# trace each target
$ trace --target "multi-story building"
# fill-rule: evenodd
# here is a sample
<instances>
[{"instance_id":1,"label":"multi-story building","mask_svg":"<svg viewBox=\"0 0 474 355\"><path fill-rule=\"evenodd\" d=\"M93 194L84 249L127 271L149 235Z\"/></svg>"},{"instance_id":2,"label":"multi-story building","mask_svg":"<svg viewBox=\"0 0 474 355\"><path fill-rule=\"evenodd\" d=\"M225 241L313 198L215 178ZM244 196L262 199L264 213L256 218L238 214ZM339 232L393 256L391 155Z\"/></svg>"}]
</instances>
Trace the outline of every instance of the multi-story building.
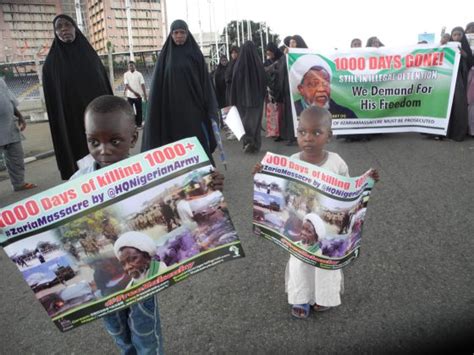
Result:
<instances>
[{"instance_id":1,"label":"multi-story building","mask_svg":"<svg viewBox=\"0 0 474 355\"><path fill-rule=\"evenodd\" d=\"M64 13L70 16L77 21L75 4L75 0L0 0L0 63L4 63L24 61L33 61L35 57L44 58L47 54L54 37L52 21L57 14ZM111 42L114 52L128 52L129 47L126 12L126 0L80 0L83 25L83 32L100 55L107 53L107 41ZM162 47L164 32L162 26L162 6L165 0L130 0L131 6L131 14L133 46L134 52L156 50Z\"/></svg>"},{"instance_id":2,"label":"multi-story building","mask_svg":"<svg viewBox=\"0 0 474 355\"><path fill-rule=\"evenodd\" d=\"M128 32L126 10L126 0L86 0L86 13L89 20L89 24L90 42L100 55L107 53L107 42L110 41L114 48L113 52L127 52L129 48ZM147 51L156 50L162 46L164 33L162 26L162 0L130 0L131 6L132 41L134 51Z\"/></svg>"},{"instance_id":3,"label":"multi-story building","mask_svg":"<svg viewBox=\"0 0 474 355\"><path fill-rule=\"evenodd\" d=\"M52 21L56 14L62 12L61 2L57 0L37 0L33 1L15 0L0 0L0 29L2 40L0 47L0 62L7 62L33 60L36 53L43 51L47 52L54 35L53 30Z\"/></svg>"}]
</instances>

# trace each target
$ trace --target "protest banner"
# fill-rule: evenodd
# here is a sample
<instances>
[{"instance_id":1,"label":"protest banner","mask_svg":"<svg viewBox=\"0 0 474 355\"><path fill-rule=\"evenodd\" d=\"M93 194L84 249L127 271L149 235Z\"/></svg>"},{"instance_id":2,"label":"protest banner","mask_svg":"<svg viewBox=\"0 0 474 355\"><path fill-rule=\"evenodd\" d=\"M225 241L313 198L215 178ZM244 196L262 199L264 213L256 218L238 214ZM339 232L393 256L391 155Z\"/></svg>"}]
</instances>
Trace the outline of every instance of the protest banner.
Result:
<instances>
[{"instance_id":1,"label":"protest banner","mask_svg":"<svg viewBox=\"0 0 474 355\"><path fill-rule=\"evenodd\" d=\"M332 270L339 269L349 264L353 259L358 258L364 220L371 191L375 182L369 175L369 171L358 177L348 177L340 176L320 167L299 160L267 152L261 163L264 169L254 177L253 220L254 233L273 242L304 262L320 268ZM309 227L304 225L305 220L309 221Z\"/></svg>"},{"instance_id":2,"label":"protest banner","mask_svg":"<svg viewBox=\"0 0 474 355\"><path fill-rule=\"evenodd\" d=\"M194 274L223 262L245 256L234 228L221 192L213 190L210 176L212 167L197 138L188 138L132 157L78 178L1 209L0 214L0 243L11 260L15 263L38 300L61 331L66 331L99 318L111 312L125 308L165 289ZM141 256L140 277L127 274L118 259L125 247L139 249L144 247L149 251Z\"/></svg>"},{"instance_id":3,"label":"protest banner","mask_svg":"<svg viewBox=\"0 0 474 355\"><path fill-rule=\"evenodd\" d=\"M298 117L305 108L314 105L327 108L333 116L332 129L335 135L352 134L402 132L415 132L446 135L459 63L460 53L456 44L452 43L439 47L426 45L406 48L354 48L321 54L309 49L291 49L287 57L294 127L296 132Z\"/></svg>"}]
</instances>

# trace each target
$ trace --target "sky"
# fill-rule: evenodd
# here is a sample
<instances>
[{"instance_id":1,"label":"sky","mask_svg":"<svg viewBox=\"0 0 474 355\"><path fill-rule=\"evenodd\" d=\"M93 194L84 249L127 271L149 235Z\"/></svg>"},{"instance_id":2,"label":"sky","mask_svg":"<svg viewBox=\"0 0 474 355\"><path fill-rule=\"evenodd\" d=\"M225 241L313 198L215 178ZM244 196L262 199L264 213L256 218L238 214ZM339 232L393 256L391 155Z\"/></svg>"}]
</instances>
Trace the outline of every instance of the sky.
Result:
<instances>
[{"instance_id":1,"label":"sky","mask_svg":"<svg viewBox=\"0 0 474 355\"><path fill-rule=\"evenodd\" d=\"M372 36L377 36L386 47L396 47L417 44L419 33L435 33L436 42L439 38L444 25L448 33L455 25L464 27L470 22L474 21L474 0L460 0L451 2L436 3L430 0L399 0L395 2L368 0L345 0L325 1L297 0L286 1L280 0L267 1L249 0L167 0L168 26L174 20L179 18L187 21L191 32L196 36L199 32L199 17L203 32L208 32L210 28L218 28L220 33L228 21L247 19L257 22L264 22L283 39L287 35L299 34L303 37L310 48L319 50L348 48L352 39L356 37L361 38L364 45L367 39Z\"/></svg>"}]
</instances>

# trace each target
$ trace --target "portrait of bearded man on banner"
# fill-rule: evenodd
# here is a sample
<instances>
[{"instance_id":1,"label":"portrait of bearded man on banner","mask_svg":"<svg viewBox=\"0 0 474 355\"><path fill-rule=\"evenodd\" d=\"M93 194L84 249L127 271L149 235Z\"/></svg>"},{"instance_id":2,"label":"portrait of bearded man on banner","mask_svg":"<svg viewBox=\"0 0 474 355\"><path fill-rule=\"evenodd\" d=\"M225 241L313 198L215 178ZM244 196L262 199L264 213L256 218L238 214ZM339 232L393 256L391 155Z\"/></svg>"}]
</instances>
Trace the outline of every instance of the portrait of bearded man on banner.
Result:
<instances>
[{"instance_id":1,"label":"portrait of bearded man on banner","mask_svg":"<svg viewBox=\"0 0 474 355\"><path fill-rule=\"evenodd\" d=\"M300 99L294 101L294 106L298 118L303 110L311 106L317 106L328 109L331 113L333 119L357 118L356 114L350 109L336 103L331 97L331 82L332 72L328 64L321 58L315 55L303 55L297 59L291 68L290 73L291 91L295 94L301 95Z\"/></svg>"}]
</instances>

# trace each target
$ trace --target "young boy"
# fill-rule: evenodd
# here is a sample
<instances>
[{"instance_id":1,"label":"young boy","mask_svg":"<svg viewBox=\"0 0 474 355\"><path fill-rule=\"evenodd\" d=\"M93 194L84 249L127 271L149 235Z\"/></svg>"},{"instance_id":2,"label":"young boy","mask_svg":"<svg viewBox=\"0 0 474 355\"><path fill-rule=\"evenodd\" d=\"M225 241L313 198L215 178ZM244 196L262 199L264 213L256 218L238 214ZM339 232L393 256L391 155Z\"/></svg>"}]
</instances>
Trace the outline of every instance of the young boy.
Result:
<instances>
[{"instance_id":1,"label":"young boy","mask_svg":"<svg viewBox=\"0 0 474 355\"><path fill-rule=\"evenodd\" d=\"M340 296L343 286L343 279L342 270L327 270L315 267L303 262L291 255L286 268L285 277L285 284L292 315L298 318L308 318L311 306L314 311L322 311L341 304ZM337 153L329 152L324 149L332 136L331 123L331 113L322 107L312 106L302 111L297 131L297 142L301 152L294 154L290 158L298 159L321 167L343 176L349 176L348 168L345 162ZM373 169L371 175L377 182L378 178L377 171ZM254 170L255 173L261 170L261 165L257 164Z\"/></svg>"},{"instance_id":2,"label":"young boy","mask_svg":"<svg viewBox=\"0 0 474 355\"><path fill-rule=\"evenodd\" d=\"M131 106L124 99L109 95L104 95L93 100L85 110L85 130L88 149L94 161L76 172L70 179L89 173L127 158L138 139L138 133L135 121L135 115ZM115 312L104 317L106 329L113 338L123 354L163 354L163 348L157 295L142 302L134 304L129 308ZM215 170L212 174L212 180L215 188L222 190L224 176Z\"/></svg>"}]
</instances>

